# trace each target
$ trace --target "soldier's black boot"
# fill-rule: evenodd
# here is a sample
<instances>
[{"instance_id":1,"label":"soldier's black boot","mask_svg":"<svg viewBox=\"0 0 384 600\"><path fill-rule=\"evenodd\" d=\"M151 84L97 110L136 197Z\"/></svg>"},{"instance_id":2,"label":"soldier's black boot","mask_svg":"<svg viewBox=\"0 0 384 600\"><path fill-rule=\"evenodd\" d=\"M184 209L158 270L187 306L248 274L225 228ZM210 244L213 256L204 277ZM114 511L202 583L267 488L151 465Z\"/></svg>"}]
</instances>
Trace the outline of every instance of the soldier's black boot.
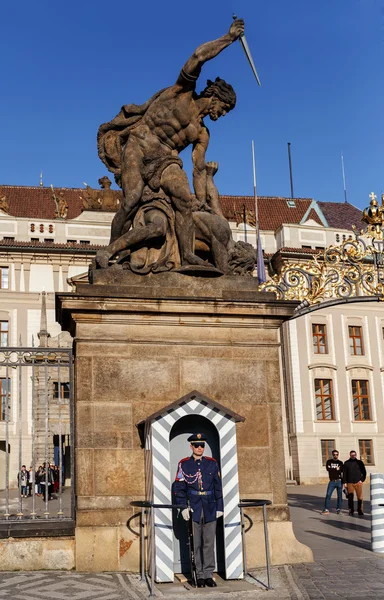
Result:
<instances>
[{"instance_id":1,"label":"soldier's black boot","mask_svg":"<svg viewBox=\"0 0 384 600\"><path fill-rule=\"evenodd\" d=\"M206 587L205 586L205 580L203 578L199 578L198 580L197 578L197 587L200 588Z\"/></svg>"},{"instance_id":2,"label":"soldier's black boot","mask_svg":"<svg viewBox=\"0 0 384 600\"><path fill-rule=\"evenodd\" d=\"M206 579L205 580L205 585L209 587L217 587L217 585L213 578L208 578Z\"/></svg>"}]
</instances>

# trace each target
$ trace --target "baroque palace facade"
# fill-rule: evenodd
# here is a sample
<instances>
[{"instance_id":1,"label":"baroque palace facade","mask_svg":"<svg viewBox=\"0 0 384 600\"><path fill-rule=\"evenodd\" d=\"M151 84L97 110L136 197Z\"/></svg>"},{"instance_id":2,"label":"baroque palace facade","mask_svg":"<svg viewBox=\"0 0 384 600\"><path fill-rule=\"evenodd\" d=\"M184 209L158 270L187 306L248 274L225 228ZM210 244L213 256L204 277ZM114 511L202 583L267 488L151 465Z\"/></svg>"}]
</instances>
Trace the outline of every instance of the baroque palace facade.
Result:
<instances>
[{"instance_id":1,"label":"baroque palace facade","mask_svg":"<svg viewBox=\"0 0 384 600\"><path fill-rule=\"evenodd\" d=\"M287 479L303 483L314 483L326 479L324 464L334 446L340 451L340 458L345 461L351 449L355 448L371 472L384 472L384 411L383 388L384 364L384 307L376 303L351 303L313 312L284 324L282 339L282 368L284 375L285 455ZM120 192L111 190L108 178L101 178L101 190L86 188L81 189L9 186L0 186L0 343L2 347L39 345L64 347L71 343L55 321L55 292L72 291L71 279L86 275L89 264L98 249L108 243L111 221L120 201ZM307 198L258 197L259 222L265 261L277 273L286 262L300 263L330 245L340 243L352 235L352 225L360 226L361 211L348 203L320 202ZM230 223L235 241L244 240L256 245L253 197L221 196L223 211ZM10 372L9 424L10 480L14 482L19 466L19 445L20 432L16 426L17 408L17 378ZM0 490L3 486L5 458L5 420L8 384L4 368L0 367L1 400L0 421ZM28 464L31 433L31 384L23 387L23 463ZM52 402L59 390L52 383Z\"/></svg>"}]
</instances>

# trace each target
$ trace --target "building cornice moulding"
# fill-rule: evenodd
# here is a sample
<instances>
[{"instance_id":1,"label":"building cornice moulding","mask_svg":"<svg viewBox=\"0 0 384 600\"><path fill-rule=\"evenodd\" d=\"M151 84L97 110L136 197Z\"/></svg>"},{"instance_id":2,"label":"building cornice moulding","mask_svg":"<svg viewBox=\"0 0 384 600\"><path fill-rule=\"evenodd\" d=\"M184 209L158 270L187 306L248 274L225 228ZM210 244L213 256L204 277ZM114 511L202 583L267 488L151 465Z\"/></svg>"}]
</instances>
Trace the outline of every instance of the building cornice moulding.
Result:
<instances>
[{"instance_id":1,"label":"building cornice moulding","mask_svg":"<svg viewBox=\"0 0 384 600\"><path fill-rule=\"evenodd\" d=\"M337 370L339 368L335 365L330 363L329 364L325 363L312 363L308 365L308 369L311 370L317 368L328 368L333 370Z\"/></svg>"}]
</instances>

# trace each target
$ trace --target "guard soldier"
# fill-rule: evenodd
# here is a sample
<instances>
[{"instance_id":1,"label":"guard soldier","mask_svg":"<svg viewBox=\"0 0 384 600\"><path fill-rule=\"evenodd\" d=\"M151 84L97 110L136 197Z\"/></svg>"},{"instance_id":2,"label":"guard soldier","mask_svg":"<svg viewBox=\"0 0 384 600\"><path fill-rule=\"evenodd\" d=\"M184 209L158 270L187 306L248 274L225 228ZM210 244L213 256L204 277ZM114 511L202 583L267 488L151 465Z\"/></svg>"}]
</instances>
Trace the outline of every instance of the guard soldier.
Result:
<instances>
[{"instance_id":1,"label":"guard soldier","mask_svg":"<svg viewBox=\"0 0 384 600\"><path fill-rule=\"evenodd\" d=\"M217 518L223 517L223 500L222 485L218 463L214 458L203 456L206 439L204 434L198 433L191 435L188 439L192 451L192 455L181 460L178 465L174 487L174 492L176 496L176 504L189 504L182 512L183 518L188 521L192 516L195 561L198 587L217 587L213 577L213 572L215 565L214 546Z\"/></svg>"}]
</instances>

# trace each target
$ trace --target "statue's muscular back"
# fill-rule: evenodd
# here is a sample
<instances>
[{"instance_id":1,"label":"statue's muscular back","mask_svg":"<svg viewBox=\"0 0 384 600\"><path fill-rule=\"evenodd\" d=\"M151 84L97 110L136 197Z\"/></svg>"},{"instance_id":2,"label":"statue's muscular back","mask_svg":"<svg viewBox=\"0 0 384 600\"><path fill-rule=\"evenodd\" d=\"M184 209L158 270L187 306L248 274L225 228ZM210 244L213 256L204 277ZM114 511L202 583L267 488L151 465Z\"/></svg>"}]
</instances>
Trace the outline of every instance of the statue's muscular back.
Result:
<instances>
[{"instance_id":1,"label":"statue's muscular back","mask_svg":"<svg viewBox=\"0 0 384 600\"><path fill-rule=\"evenodd\" d=\"M144 155L158 151L161 144L162 152L166 151L166 147L173 151L180 152L192 143L198 140L202 127L202 120L195 101L193 91L184 91L176 84L165 90L149 107L139 125L132 130L131 134L137 141Z\"/></svg>"}]
</instances>

